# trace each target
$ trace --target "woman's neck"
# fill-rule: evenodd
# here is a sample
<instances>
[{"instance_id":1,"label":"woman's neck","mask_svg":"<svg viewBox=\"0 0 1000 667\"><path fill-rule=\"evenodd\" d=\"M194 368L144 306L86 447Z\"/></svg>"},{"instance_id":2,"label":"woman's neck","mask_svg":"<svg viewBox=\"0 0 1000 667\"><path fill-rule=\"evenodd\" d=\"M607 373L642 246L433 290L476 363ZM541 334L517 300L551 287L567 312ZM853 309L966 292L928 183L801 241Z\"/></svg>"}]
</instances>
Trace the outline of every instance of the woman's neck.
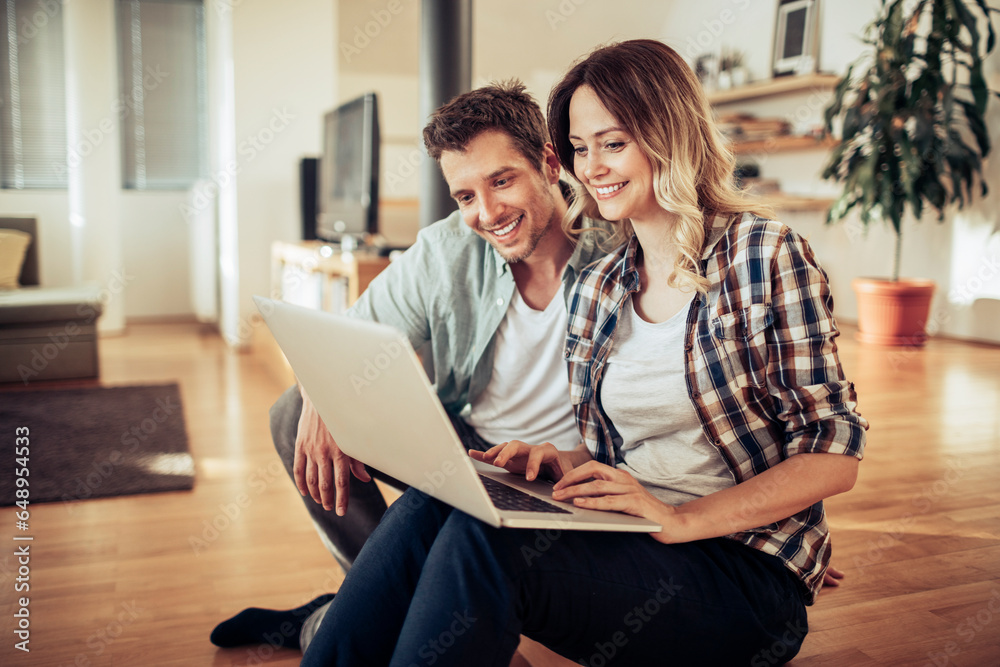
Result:
<instances>
[{"instance_id":1,"label":"woman's neck","mask_svg":"<svg viewBox=\"0 0 1000 667\"><path fill-rule=\"evenodd\" d=\"M662 217L646 221L632 220L631 223L641 248L640 266L651 278L659 277L665 280L673 270L679 250L678 246L674 238L674 230L678 216L664 211Z\"/></svg>"}]
</instances>

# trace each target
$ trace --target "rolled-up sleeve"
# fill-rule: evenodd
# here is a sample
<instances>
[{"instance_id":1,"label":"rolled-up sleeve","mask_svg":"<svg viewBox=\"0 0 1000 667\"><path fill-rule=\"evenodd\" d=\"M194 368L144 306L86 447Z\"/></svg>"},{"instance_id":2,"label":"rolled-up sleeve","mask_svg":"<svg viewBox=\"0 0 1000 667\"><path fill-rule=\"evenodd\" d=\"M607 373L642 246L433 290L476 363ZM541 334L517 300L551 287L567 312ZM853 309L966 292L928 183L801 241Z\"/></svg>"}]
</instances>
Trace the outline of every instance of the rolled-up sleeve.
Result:
<instances>
[{"instance_id":1,"label":"rolled-up sleeve","mask_svg":"<svg viewBox=\"0 0 1000 667\"><path fill-rule=\"evenodd\" d=\"M819 266L807 242L787 228L771 263L773 326L768 329L768 387L775 401L778 418L786 424L784 450L785 457L801 453L834 453L863 458L868 422L857 412L857 399L853 383L846 379L839 361L835 340L839 333L833 315L833 302L826 274Z\"/></svg>"}]
</instances>

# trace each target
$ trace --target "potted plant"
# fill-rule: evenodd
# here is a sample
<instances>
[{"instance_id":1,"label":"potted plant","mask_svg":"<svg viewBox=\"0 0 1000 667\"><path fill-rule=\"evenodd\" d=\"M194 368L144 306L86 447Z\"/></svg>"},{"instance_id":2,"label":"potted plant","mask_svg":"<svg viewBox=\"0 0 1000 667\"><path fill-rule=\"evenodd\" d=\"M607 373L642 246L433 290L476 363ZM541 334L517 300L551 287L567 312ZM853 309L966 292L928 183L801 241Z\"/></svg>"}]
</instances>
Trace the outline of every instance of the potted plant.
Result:
<instances>
[{"instance_id":1,"label":"potted plant","mask_svg":"<svg viewBox=\"0 0 1000 667\"><path fill-rule=\"evenodd\" d=\"M859 304L859 339L872 343L922 345L934 286L931 280L900 280L899 269L903 221L908 210L918 221L929 206L936 210L938 221L943 221L946 207L956 203L960 209L974 197L974 185L984 197L988 190L982 178L982 161L990 151L990 140L984 117L990 93L982 72L983 59L996 45L987 0L883 0L880 16L867 26L864 41L873 48L851 65L834 92L832 101L825 113L825 131L831 135L839 124L839 141L832 151L822 176L843 183L843 190L829 209L827 223L835 223L855 209L865 230L870 224L888 222L896 233L891 280L861 279L853 281Z\"/></svg>"},{"instance_id":2,"label":"potted plant","mask_svg":"<svg viewBox=\"0 0 1000 667\"><path fill-rule=\"evenodd\" d=\"M721 52L719 66L718 87L721 89L727 89L731 87L738 87L747 84L747 71L743 64L744 56L741 51L728 49L724 47Z\"/></svg>"}]
</instances>

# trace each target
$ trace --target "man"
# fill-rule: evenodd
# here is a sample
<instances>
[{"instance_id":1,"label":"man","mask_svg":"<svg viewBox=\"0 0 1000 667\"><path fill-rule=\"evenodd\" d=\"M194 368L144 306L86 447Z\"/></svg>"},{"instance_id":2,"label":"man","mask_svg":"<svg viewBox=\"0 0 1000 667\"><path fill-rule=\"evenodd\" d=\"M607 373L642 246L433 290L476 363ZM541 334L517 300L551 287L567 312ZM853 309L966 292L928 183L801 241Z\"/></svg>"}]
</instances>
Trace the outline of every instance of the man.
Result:
<instances>
[{"instance_id":1,"label":"man","mask_svg":"<svg viewBox=\"0 0 1000 667\"><path fill-rule=\"evenodd\" d=\"M421 231L415 244L372 282L348 314L396 326L430 361L435 390L467 448L483 450L514 438L530 442L551 442L561 449L573 449L580 441L570 404L563 350L566 326L566 297L580 269L603 255L589 234L577 243L564 235L560 225L568 207L559 177L559 162L548 140L542 111L518 81L487 86L461 95L437 110L423 132L428 153L438 161L459 211ZM346 571L387 507L364 465L341 452L308 398L293 387L272 407L272 433L279 454L291 474L325 543ZM331 596L322 596L304 607L282 612L250 608L214 629L211 640L221 647L263 642L305 648Z\"/></svg>"}]
</instances>

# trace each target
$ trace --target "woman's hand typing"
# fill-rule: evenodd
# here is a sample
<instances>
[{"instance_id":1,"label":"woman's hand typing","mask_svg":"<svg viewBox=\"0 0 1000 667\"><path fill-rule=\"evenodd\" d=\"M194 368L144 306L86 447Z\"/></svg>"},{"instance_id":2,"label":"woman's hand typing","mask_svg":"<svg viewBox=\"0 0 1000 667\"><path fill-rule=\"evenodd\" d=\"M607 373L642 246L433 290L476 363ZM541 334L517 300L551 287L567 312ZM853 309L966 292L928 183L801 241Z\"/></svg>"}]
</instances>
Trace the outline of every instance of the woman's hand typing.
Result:
<instances>
[{"instance_id":1,"label":"woman's hand typing","mask_svg":"<svg viewBox=\"0 0 1000 667\"><path fill-rule=\"evenodd\" d=\"M517 439L494 446L484 452L470 450L469 454L473 459L501 467L513 473L524 475L526 479L532 480L540 475L553 481L558 481L575 466L592 459L586 449L581 446L571 451L561 451L549 442L538 445L530 445Z\"/></svg>"},{"instance_id":2,"label":"woman's hand typing","mask_svg":"<svg viewBox=\"0 0 1000 667\"><path fill-rule=\"evenodd\" d=\"M630 474L595 461L590 461L566 473L553 487L553 500L571 502L577 507L605 511L617 511L655 521L663 526L662 532L651 534L655 539L665 543L687 541L678 534L675 520L676 509L657 499Z\"/></svg>"}]
</instances>

